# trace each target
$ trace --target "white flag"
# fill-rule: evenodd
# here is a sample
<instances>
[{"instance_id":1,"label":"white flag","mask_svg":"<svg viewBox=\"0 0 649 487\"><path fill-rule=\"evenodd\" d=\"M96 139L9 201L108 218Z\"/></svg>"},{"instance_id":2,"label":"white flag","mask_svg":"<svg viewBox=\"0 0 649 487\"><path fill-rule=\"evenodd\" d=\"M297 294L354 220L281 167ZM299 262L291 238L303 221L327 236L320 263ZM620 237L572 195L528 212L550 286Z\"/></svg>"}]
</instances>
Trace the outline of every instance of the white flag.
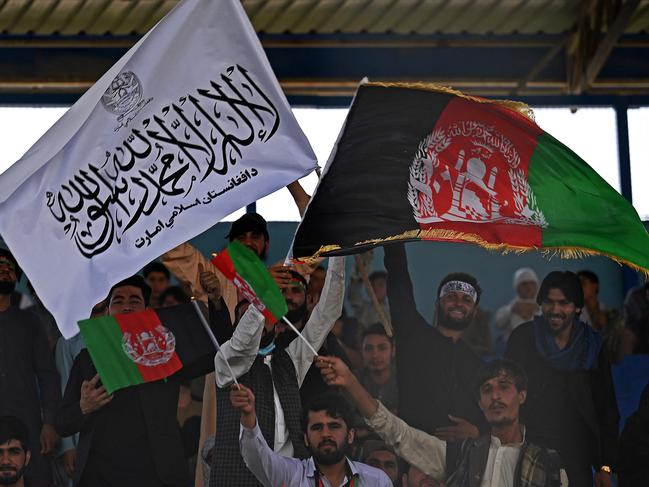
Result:
<instances>
[{"instance_id":1,"label":"white flag","mask_svg":"<svg viewBox=\"0 0 649 487\"><path fill-rule=\"evenodd\" d=\"M317 166L315 155L294 117L239 0L183 0L107 72L20 160L0 176L0 233L67 338L77 333L77 320L87 318L93 305L105 298L110 287L166 251L208 229L226 215L306 175Z\"/></svg>"}]
</instances>

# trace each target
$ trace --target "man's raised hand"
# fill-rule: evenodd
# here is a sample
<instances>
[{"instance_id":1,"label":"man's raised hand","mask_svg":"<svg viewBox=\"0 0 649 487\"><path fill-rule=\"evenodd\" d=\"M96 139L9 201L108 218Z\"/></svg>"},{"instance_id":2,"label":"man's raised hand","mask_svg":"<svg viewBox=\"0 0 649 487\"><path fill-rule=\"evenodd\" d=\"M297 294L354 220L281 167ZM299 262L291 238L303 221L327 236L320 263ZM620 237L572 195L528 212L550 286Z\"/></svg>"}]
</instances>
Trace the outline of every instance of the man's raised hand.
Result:
<instances>
[{"instance_id":1,"label":"man's raised hand","mask_svg":"<svg viewBox=\"0 0 649 487\"><path fill-rule=\"evenodd\" d=\"M107 393L107 392L103 385L98 386L99 378L100 380L98 373L89 381L83 381L81 388L80 408L83 414L86 415L98 410L113 399L113 395Z\"/></svg>"},{"instance_id":2,"label":"man's raised hand","mask_svg":"<svg viewBox=\"0 0 649 487\"><path fill-rule=\"evenodd\" d=\"M214 302L218 302L221 297L221 289L220 282L217 276L213 270L206 270L201 262L198 264L199 280L201 286L205 291L210 299Z\"/></svg>"},{"instance_id":3,"label":"man's raised hand","mask_svg":"<svg viewBox=\"0 0 649 487\"><path fill-rule=\"evenodd\" d=\"M351 385L355 378L350 370L344 362L340 358L331 356L318 356L315 363L320 371L325 382L330 386L337 386L347 388Z\"/></svg>"},{"instance_id":4,"label":"man's raised hand","mask_svg":"<svg viewBox=\"0 0 649 487\"><path fill-rule=\"evenodd\" d=\"M230 399L233 407L241 411L241 423L245 428L252 429L256 424L255 401L255 397L252 390L241 384L237 386L232 386L230 393Z\"/></svg>"},{"instance_id":5,"label":"man's raised hand","mask_svg":"<svg viewBox=\"0 0 649 487\"><path fill-rule=\"evenodd\" d=\"M284 263L278 263L268 268L269 272L279 288L282 289L286 288L290 283L292 279L290 272L290 267L284 266Z\"/></svg>"}]
</instances>

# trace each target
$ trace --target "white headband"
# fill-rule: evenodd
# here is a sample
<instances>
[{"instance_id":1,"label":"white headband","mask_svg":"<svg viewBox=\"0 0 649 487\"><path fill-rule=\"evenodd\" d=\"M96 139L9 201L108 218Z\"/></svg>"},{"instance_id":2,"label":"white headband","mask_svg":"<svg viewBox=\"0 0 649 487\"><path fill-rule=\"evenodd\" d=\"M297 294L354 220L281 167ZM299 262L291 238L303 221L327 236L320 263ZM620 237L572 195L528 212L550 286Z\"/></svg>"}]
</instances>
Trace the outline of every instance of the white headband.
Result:
<instances>
[{"instance_id":1,"label":"white headband","mask_svg":"<svg viewBox=\"0 0 649 487\"><path fill-rule=\"evenodd\" d=\"M450 281L444 284L439 293L439 298L440 298L452 292L461 292L466 294L470 296L475 304L477 301L477 297L478 297L476 289L470 284L465 282L455 280L457 281Z\"/></svg>"}]
</instances>

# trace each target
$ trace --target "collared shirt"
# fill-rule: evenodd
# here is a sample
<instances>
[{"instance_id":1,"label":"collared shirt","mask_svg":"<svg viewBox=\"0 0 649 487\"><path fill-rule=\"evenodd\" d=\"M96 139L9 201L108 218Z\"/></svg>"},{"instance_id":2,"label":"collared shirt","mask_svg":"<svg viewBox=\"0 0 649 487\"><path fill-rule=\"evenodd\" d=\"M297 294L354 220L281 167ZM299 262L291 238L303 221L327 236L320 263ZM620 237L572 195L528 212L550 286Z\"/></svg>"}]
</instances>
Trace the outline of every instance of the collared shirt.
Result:
<instances>
[{"instance_id":1,"label":"collared shirt","mask_svg":"<svg viewBox=\"0 0 649 487\"><path fill-rule=\"evenodd\" d=\"M221 388L229 387L233 382L225 360L227 360L235 376L240 377L249 371L258 353L265 317L253 306L249 306L234 331L231 339L222 344L215 357L216 385ZM313 310L302 331L304 338L312 345L315 350L319 350L342 311L344 295L344 273L345 257L332 257L330 260L320 300ZM302 383L314 359L314 353L297 337L286 349L293 362L299 387ZM277 393L273 385L275 402L275 451L292 454L293 450L286 425L283 421L284 415Z\"/></svg>"},{"instance_id":2,"label":"collared shirt","mask_svg":"<svg viewBox=\"0 0 649 487\"><path fill-rule=\"evenodd\" d=\"M421 470L421 471L437 480L444 480L446 476L446 442L434 436L411 427L387 410L384 405L378 402L378 409L372 417L366 420L367 424L389 444L394 447L398 455ZM492 435L486 466L482 479L481 487L512 487L516 484L514 477L522 443L509 444L503 445L498 438ZM561 487L567 487L568 481L565 471L561 470ZM526 433L523 429L523 438Z\"/></svg>"},{"instance_id":3,"label":"collared shirt","mask_svg":"<svg viewBox=\"0 0 649 487\"><path fill-rule=\"evenodd\" d=\"M257 423L253 429L248 429L242 426L240 432L240 446L242 456L247 466L261 484L267 487L278 487L284 485L292 487L315 487L315 478L316 468L312 457L304 460L285 457L272 451L268 446ZM357 462L347 459L352 478L358 478L358 487L392 487L392 482L382 470ZM340 485L332 485L325 476L320 477L324 487L341 487L346 485L350 479L345 477Z\"/></svg>"}]
</instances>

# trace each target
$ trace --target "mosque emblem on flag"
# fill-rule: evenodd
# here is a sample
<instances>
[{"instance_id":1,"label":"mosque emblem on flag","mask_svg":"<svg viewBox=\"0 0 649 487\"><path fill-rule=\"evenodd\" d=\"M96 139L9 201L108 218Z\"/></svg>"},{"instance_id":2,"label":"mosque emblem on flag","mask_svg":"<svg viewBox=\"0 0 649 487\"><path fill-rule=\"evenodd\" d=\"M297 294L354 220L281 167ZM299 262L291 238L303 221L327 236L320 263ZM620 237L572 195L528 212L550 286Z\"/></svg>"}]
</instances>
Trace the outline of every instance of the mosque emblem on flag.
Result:
<instances>
[{"instance_id":1,"label":"mosque emblem on flag","mask_svg":"<svg viewBox=\"0 0 649 487\"><path fill-rule=\"evenodd\" d=\"M447 221L477 223L490 223L495 222L546 227L547 222L537 203L536 198L528 182L526 172L521 166L521 158L513 143L492 126L476 121L451 122L448 126L437 127L420 143L410 167L407 197L412 207L415 220L423 225Z\"/></svg>"},{"instance_id":2,"label":"mosque emblem on flag","mask_svg":"<svg viewBox=\"0 0 649 487\"><path fill-rule=\"evenodd\" d=\"M122 340L122 349L131 360L139 365L153 367L167 363L172 357L175 351L175 337L170 330L162 325L159 325L154 328L136 333L124 332Z\"/></svg>"}]
</instances>

